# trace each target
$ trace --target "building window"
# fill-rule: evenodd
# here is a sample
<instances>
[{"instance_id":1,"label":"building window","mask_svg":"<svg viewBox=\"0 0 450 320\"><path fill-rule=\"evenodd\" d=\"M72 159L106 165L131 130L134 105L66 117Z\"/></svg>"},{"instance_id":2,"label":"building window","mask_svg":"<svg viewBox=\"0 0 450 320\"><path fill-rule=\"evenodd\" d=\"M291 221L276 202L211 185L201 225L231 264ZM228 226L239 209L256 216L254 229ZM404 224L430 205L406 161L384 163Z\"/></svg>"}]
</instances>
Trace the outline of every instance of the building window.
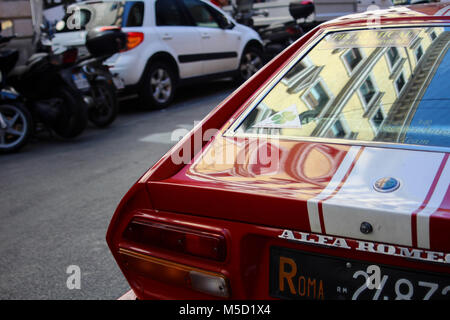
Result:
<instances>
[{"instance_id":1,"label":"building window","mask_svg":"<svg viewBox=\"0 0 450 320\"><path fill-rule=\"evenodd\" d=\"M306 103L309 108L315 110L319 113L321 112L323 108L327 105L331 98L330 97L323 85L322 85L320 81L314 85L304 94L302 98Z\"/></svg>"},{"instance_id":2,"label":"building window","mask_svg":"<svg viewBox=\"0 0 450 320\"><path fill-rule=\"evenodd\" d=\"M423 55L423 49L421 45L420 45L415 49L414 53L416 58L416 62L420 62L419 61Z\"/></svg>"},{"instance_id":3,"label":"building window","mask_svg":"<svg viewBox=\"0 0 450 320\"><path fill-rule=\"evenodd\" d=\"M431 40L434 41L437 37L436 32L434 31L432 31L430 35Z\"/></svg>"},{"instance_id":4,"label":"building window","mask_svg":"<svg viewBox=\"0 0 450 320\"><path fill-rule=\"evenodd\" d=\"M371 118L370 120L376 134L379 130L385 118L381 105Z\"/></svg>"},{"instance_id":5,"label":"building window","mask_svg":"<svg viewBox=\"0 0 450 320\"><path fill-rule=\"evenodd\" d=\"M297 75L301 73L302 71L306 69L306 66L302 63L298 63L300 64L295 65L285 76L283 80L286 82L288 82Z\"/></svg>"},{"instance_id":6,"label":"building window","mask_svg":"<svg viewBox=\"0 0 450 320\"><path fill-rule=\"evenodd\" d=\"M347 132L346 127L343 122L342 119L339 119L335 121L335 122L330 128L326 134L325 136L329 138L344 138L347 136Z\"/></svg>"},{"instance_id":7,"label":"building window","mask_svg":"<svg viewBox=\"0 0 450 320\"><path fill-rule=\"evenodd\" d=\"M358 48L352 48L354 49L350 49L342 56L345 65L349 73L350 73L356 69L356 68L360 63L363 59L361 52Z\"/></svg>"},{"instance_id":8,"label":"building window","mask_svg":"<svg viewBox=\"0 0 450 320\"><path fill-rule=\"evenodd\" d=\"M398 49L396 48L398 47L392 47L388 49L387 53L387 57L389 62L389 66L391 70L393 69L396 64L400 59L400 54Z\"/></svg>"},{"instance_id":9,"label":"building window","mask_svg":"<svg viewBox=\"0 0 450 320\"><path fill-rule=\"evenodd\" d=\"M406 83L405 78L403 72L402 72L395 81L395 85L397 93L400 94L404 87Z\"/></svg>"},{"instance_id":10,"label":"building window","mask_svg":"<svg viewBox=\"0 0 450 320\"><path fill-rule=\"evenodd\" d=\"M366 107L368 105L377 92L377 90L371 77L369 76L364 82L359 89L362 99Z\"/></svg>"}]
</instances>

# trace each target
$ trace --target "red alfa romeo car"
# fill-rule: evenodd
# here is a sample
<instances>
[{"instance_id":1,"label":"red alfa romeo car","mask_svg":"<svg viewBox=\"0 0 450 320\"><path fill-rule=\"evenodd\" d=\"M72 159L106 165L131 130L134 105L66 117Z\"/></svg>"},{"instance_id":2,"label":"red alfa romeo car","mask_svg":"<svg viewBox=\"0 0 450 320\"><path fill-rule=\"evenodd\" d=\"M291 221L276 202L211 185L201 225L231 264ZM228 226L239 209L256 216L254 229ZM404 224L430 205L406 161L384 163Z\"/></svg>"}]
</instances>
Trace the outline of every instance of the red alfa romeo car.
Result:
<instances>
[{"instance_id":1,"label":"red alfa romeo car","mask_svg":"<svg viewBox=\"0 0 450 320\"><path fill-rule=\"evenodd\" d=\"M450 50L450 6L443 4L404 7L348 16L323 24L298 40L226 99L143 176L126 195L115 212L107 234L110 249L132 289L132 293L140 299L408 299L450 299Z\"/></svg>"}]
</instances>

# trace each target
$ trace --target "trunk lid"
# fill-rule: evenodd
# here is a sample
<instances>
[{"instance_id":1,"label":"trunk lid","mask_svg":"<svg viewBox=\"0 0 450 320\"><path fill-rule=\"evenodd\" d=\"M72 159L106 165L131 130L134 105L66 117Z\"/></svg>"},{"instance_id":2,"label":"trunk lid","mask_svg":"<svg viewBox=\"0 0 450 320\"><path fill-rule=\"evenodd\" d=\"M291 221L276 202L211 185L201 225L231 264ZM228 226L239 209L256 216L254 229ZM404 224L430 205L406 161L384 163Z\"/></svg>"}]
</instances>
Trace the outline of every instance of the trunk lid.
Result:
<instances>
[{"instance_id":1,"label":"trunk lid","mask_svg":"<svg viewBox=\"0 0 450 320\"><path fill-rule=\"evenodd\" d=\"M412 150L325 144L291 141L260 141L248 139L217 137L193 163L185 166L182 170L169 179L148 182L148 186L152 204L156 209L198 215L295 230L448 252L450 221L450 163L447 153ZM370 232L361 228L364 223L370 225Z\"/></svg>"}]
</instances>

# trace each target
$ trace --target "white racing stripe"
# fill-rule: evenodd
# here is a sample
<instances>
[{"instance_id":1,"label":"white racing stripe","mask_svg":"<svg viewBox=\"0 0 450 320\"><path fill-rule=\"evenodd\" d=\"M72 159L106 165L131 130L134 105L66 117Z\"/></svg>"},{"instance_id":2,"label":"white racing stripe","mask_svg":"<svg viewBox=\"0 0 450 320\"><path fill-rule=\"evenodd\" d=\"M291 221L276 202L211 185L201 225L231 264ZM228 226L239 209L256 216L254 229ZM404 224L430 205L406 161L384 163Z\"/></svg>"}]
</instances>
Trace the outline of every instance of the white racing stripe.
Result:
<instances>
[{"instance_id":1,"label":"white racing stripe","mask_svg":"<svg viewBox=\"0 0 450 320\"><path fill-rule=\"evenodd\" d=\"M437 16L449 16L450 14L450 5L449 5L437 11L434 15Z\"/></svg>"},{"instance_id":2,"label":"white racing stripe","mask_svg":"<svg viewBox=\"0 0 450 320\"><path fill-rule=\"evenodd\" d=\"M313 232L321 233L322 232L321 228L319 211L318 204L321 201L332 195L343 179L349 170L352 164L361 148L362 147L356 146L352 146L349 150L339 166L336 172L327 186L320 194L313 198L307 201L308 212L311 230Z\"/></svg>"},{"instance_id":3,"label":"white racing stripe","mask_svg":"<svg viewBox=\"0 0 450 320\"><path fill-rule=\"evenodd\" d=\"M442 153L424 152L407 150L372 148L366 148L362 153L355 166L342 187L333 197L324 201L322 205L325 228L327 234L410 246L412 242L411 227L412 213L421 206L429 191L444 156ZM394 177L400 181L400 188L390 193L381 193L374 190L373 186L376 181L384 177ZM361 222L369 222L373 227L373 232L367 235L363 234L360 230Z\"/></svg>"},{"instance_id":4,"label":"white racing stripe","mask_svg":"<svg viewBox=\"0 0 450 320\"><path fill-rule=\"evenodd\" d=\"M437 183L434 191L430 199L424 209L417 214L417 242L419 247L429 249L430 247L430 217L439 207L442 202L447 191L450 183L450 161L447 160L446 164L441 174Z\"/></svg>"}]
</instances>

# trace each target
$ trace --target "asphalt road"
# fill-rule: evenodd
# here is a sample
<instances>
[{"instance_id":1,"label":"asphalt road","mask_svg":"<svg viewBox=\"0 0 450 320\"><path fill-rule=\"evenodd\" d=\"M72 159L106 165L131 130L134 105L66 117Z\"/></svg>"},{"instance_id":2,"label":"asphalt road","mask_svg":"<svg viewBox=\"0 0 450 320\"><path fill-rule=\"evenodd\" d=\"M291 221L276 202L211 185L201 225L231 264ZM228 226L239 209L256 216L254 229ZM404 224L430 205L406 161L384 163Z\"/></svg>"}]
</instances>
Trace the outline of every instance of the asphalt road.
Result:
<instances>
[{"instance_id":1,"label":"asphalt road","mask_svg":"<svg viewBox=\"0 0 450 320\"><path fill-rule=\"evenodd\" d=\"M121 102L121 111L117 120L107 129L88 128L81 137L69 142L45 136L33 141L19 153L0 156L0 299L117 299L130 288L112 257L104 239L109 222L118 203L134 182L166 152L175 142L170 140L172 131L179 128L190 129L236 88L231 81L220 81L206 84L183 88L179 92L173 105L164 110L148 112L140 110L135 99L128 99ZM68 266L77 266L81 272L80 289L69 289L66 280L75 273Z\"/></svg>"}]
</instances>

